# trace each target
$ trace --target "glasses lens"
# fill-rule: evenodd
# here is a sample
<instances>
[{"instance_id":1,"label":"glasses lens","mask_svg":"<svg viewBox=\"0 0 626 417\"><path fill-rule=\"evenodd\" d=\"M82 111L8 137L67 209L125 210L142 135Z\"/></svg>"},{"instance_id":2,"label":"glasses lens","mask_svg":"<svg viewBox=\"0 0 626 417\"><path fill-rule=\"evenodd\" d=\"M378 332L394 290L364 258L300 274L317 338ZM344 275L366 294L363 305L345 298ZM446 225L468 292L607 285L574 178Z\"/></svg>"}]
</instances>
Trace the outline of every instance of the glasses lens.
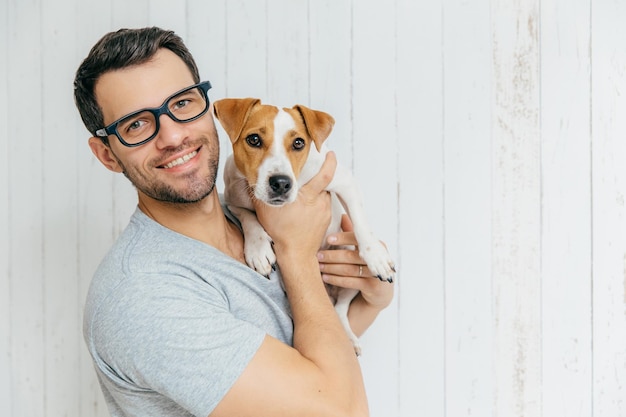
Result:
<instances>
[{"instance_id":1,"label":"glasses lens","mask_svg":"<svg viewBox=\"0 0 626 417\"><path fill-rule=\"evenodd\" d=\"M117 131L124 141L131 145L139 143L151 137L156 132L156 122L154 114L149 111L143 111L129 116L119 122L117 127Z\"/></svg>"},{"instance_id":2,"label":"glasses lens","mask_svg":"<svg viewBox=\"0 0 626 417\"><path fill-rule=\"evenodd\" d=\"M177 121L184 122L197 117L207 110L208 106L208 102L205 94L199 87L195 87L188 90L184 91L170 99L167 104L169 112Z\"/></svg>"}]
</instances>

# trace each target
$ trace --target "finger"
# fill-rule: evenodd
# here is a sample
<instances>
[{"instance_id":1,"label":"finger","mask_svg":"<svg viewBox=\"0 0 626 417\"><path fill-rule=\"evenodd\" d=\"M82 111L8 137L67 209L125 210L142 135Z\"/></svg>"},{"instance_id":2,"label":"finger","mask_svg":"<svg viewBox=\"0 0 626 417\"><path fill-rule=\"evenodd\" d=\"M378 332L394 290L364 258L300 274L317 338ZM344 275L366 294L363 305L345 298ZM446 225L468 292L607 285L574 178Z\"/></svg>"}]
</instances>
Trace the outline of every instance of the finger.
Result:
<instances>
[{"instance_id":1,"label":"finger","mask_svg":"<svg viewBox=\"0 0 626 417\"><path fill-rule=\"evenodd\" d=\"M327 236L327 243L334 246L345 245L357 246L357 242L355 236L353 232L354 228L351 220L347 214L343 214L341 220L341 230L344 232L334 233Z\"/></svg>"},{"instance_id":2,"label":"finger","mask_svg":"<svg viewBox=\"0 0 626 417\"><path fill-rule=\"evenodd\" d=\"M327 237L327 243L334 246L344 246L348 245L353 246L357 246L357 241L354 232L340 232L331 234Z\"/></svg>"},{"instance_id":3,"label":"finger","mask_svg":"<svg viewBox=\"0 0 626 417\"><path fill-rule=\"evenodd\" d=\"M365 289L370 285L370 280L353 277L349 277L331 274L324 273L322 276L323 281L328 284L339 287L344 288L355 289L363 291Z\"/></svg>"},{"instance_id":4,"label":"finger","mask_svg":"<svg viewBox=\"0 0 626 417\"><path fill-rule=\"evenodd\" d=\"M317 255L318 259L320 263L333 264L362 265L365 263L358 252L353 250L347 249L331 249L329 250L320 250Z\"/></svg>"},{"instance_id":5,"label":"finger","mask_svg":"<svg viewBox=\"0 0 626 417\"><path fill-rule=\"evenodd\" d=\"M307 190L315 195L320 193L327 188L333 178L337 163L335 152L329 151L326 155L324 162L317 174L303 186L302 191Z\"/></svg>"},{"instance_id":6,"label":"finger","mask_svg":"<svg viewBox=\"0 0 626 417\"><path fill-rule=\"evenodd\" d=\"M353 264L320 264L320 271L325 274L341 276L359 278L373 278L372 274L366 265Z\"/></svg>"}]
</instances>

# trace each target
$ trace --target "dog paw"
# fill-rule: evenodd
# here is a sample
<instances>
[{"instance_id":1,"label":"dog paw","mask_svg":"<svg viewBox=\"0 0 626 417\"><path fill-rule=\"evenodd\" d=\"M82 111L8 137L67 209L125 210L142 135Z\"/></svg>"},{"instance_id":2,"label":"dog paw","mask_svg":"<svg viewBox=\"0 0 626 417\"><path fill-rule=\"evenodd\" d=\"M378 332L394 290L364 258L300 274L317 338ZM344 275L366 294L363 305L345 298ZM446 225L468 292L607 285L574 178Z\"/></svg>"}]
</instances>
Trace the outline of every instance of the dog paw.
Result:
<instances>
[{"instance_id":1,"label":"dog paw","mask_svg":"<svg viewBox=\"0 0 626 417\"><path fill-rule=\"evenodd\" d=\"M263 231L255 236L246 236L244 247L244 254L246 262L250 267L263 276L268 277L275 268L276 261L276 257L272 247L272 241L270 237L266 232Z\"/></svg>"},{"instance_id":2,"label":"dog paw","mask_svg":"<svg viewBox=\"0 0 626 417\"><path fill-rule=\"evenodd\" d=\"M372 275L376 277L382 281L393 282L396 274L395 263L391 258L385 246L379 240L373 240L363 245L359 244L360 255L365 261Z\"/></svg>"}]
</instances>

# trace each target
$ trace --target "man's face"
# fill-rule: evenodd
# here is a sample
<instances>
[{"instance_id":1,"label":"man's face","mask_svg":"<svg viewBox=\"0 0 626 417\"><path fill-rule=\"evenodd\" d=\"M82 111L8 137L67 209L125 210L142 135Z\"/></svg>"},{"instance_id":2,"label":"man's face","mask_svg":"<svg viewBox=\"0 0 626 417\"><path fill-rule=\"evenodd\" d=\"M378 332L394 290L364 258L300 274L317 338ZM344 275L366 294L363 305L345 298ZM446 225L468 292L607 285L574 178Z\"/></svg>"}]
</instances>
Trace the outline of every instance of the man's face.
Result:
<instances>
[{"instance_id":1,"label":"man's face","mask_svg":"<svg viewBox=\"0 0 626 417\"><path fill-rule=\"evenodd\" d=\"M109 136L110 150L103 149L92 137L91 145L96 155L110 169L124 174L142 194L155 200L176 203L189 203L199 201L211 193L215 185L219 156L219 144L211 110L198 119L187 123L176 122L166 115L160 117L160 128L156 137L146 144L133 148L122 145L114 135ZM103 111L105 126L130 113L145 108L158 107L172 94L194 84L193 76L182 60L169 50L161 49L150 62L103 74L95 85L96 98ZM100 152L110 152L108 163L104 161ZM94 145L101 150L96 151Z\"/></svg>"}]
</instances>

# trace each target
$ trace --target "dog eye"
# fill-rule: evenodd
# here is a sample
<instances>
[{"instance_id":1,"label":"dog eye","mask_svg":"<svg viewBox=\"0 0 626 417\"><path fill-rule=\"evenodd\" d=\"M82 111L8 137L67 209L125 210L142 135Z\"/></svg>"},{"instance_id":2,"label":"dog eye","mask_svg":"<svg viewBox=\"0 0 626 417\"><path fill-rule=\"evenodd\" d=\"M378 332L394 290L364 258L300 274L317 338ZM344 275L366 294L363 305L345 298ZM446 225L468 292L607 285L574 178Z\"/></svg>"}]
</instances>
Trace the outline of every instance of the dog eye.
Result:
<instances>
[{"instance_id":1,"label":"dog eye","mask_svg":"<svg viewBox=\"0 0 626 417\"><path fill-rule=\"evenodd\" d=\"M246 137L246 141L250 146L255 147L260 147L262 143L261 139L260 138L257 134L253 134Z\"/></svg>"},{"instance_id":2,"label":"dog eye","mask_svg":"<svg viewBox=\"0 0 626 417\"><path fill-rule=\"evenodd\" d=\"M294 150L300 150L304 148L306 144L306 142L301 138L296 138L293 143L292 146Z\"/></svg>"}]
</instances>

